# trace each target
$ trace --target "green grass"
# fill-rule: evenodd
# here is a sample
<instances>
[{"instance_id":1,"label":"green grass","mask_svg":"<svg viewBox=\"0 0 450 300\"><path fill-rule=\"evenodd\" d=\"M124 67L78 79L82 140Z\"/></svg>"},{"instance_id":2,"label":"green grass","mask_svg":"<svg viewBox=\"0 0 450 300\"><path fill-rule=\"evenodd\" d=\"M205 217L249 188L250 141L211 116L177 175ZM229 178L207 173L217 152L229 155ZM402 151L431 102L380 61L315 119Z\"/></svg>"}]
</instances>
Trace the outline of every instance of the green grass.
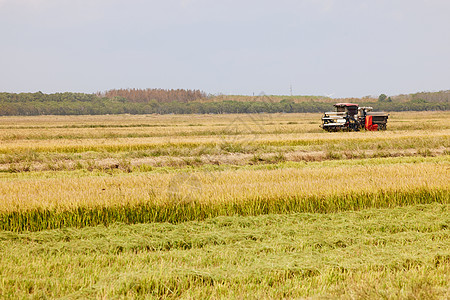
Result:
<instances>
[{"instance_id":1,"label":"green grass","mask_svg":"<svg viewBox=\"0 0 450 300\"><path fill-rule=\"evenodd\" d=\"M203 221L195 221L178 224L159 223L131 225L117 223L108 227L100 226L80 229L72 228L22 233L0 232L0 299L31 298L173 298L298 298L302 297L356 299L446 299L450 292L450 209L449 204L436 204L324 214L309 213L239 217L235 216L210 218Z\"/></svg>"}]
</instances>

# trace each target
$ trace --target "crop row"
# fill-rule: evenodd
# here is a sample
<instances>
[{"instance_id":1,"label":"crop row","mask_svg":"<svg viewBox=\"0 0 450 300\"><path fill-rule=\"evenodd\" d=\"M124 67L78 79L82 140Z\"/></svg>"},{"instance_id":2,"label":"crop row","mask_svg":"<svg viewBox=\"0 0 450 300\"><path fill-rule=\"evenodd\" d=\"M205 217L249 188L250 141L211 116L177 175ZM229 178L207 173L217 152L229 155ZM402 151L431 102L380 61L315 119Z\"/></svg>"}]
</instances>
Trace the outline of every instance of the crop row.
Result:
<instances>
[{"instance_id":1,"label":"crop row","mask_svg":"<svg viewBox=\"0 0 450 300\"><path fill-rule=\"evenodd\" d=\"M237 215L246 216L266 214L279 214L297 212L326 213L369 208L386 208L409 205L434 203L449 204L449 189L434 190L422 188L405 191L356 192L342 195L328 196L316 196L280 198L269 198L262 196L252 200L241 202L209 203L189 202L175 202L171 204L158 205L149 203L104 207L79 207L75 209L64 211L45 209L37 209L5 213L0 213L0 230L20 232L69 227L80 227L102 225L109 225L118 222L128 224L156 222L163 222L176 223L194 220L201 220L217 216L230 216Z\"/></svg>"}]
</instances>

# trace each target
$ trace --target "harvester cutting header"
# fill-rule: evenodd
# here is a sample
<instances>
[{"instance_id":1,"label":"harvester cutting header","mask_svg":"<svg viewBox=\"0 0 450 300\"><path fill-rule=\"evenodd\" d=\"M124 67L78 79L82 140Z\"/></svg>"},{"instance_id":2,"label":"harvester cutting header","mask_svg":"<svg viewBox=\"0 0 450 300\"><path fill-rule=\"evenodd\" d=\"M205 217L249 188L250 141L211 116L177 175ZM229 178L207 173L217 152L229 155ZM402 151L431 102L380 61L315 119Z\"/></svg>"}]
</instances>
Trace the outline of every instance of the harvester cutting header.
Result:
<instances>
[{"instance_id":1,"label":"harvester cutting header","mask_svg":"<svg viewBox=\"0 0 450 300\"><path fill-rule=\"evenodd\" d=\"M336 111L334 112L325 112L324 116L322 119L322 128L327 131L358 131L362 129L373 131L382 130L386 130L387 120L389 115L384 112L372 112L373 108L371 107L359 107L358 104L348 103L335 103Z\"/></svg>"}]
</instances>

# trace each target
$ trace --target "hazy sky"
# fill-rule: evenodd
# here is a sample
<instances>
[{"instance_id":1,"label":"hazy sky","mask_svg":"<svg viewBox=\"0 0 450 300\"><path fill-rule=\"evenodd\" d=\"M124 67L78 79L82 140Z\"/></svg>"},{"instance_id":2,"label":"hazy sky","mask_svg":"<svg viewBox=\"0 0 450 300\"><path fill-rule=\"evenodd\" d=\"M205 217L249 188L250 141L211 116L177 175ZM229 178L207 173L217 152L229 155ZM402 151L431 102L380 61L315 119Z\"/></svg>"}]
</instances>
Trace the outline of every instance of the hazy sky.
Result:
<instances>
[{"instance_id":1,"label":"hazy sky","mask_svg":"<svg viewBox=\"0 0 450 300\"><path fill-rule=\"evenodd\" d=\"M289 94L290 84L294 94L334 95L333 97L376 95L381 93L392 94L450 89L450 1L446 0L280 0L276 1L254 0L166 0L162 1L124 0L0 0L0 91L17 92L53 92L68 91L93 92L116 88L182 88L201 89L210 93L237 94Z\"/></svg>"}]
</instances>

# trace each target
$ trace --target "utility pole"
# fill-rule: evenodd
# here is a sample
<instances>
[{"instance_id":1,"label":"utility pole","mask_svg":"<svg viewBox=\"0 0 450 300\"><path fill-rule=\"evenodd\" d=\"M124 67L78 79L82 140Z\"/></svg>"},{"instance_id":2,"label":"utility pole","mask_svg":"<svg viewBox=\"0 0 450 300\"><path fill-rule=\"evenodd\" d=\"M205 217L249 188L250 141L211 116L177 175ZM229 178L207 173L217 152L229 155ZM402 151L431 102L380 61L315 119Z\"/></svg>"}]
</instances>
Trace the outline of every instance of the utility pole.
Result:
<instances>
[{"instance_id":1,"label":"utility pole","mask_svg":"<svg viewBox=\"0 0 450 300\"><path fill-rule=\"evenodd\" d=\"M292 83L290 86L290 96L293 96L292 87Z\"/></svg>"}]
</instances>

